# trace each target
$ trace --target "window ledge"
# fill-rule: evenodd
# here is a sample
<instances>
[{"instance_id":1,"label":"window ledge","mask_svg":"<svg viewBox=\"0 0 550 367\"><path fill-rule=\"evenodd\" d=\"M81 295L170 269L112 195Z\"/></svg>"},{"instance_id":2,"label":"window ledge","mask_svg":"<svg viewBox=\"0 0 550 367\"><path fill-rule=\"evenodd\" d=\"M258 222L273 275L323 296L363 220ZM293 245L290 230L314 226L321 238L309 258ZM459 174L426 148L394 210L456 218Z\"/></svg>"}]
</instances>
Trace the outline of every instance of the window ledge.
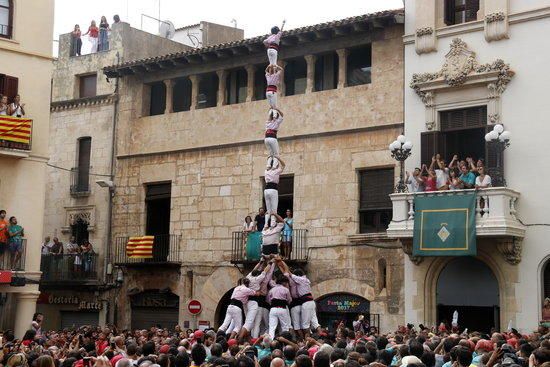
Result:
<instances>
[{"instance_id":1,"label":"window ledge","mask_svg":"<svg viewBox=\"0 0 550 367\"><path fill-rule=\"evenodd\" d=\"M18 150L14 150L5 148L0 148L0 156L6 156L18 158L27 158L30 156L30 152Z\"/></svg>"},{"instance_id":2,"label":"window ledge","mask_svg":"<svg viewBox=\"0 0 550 367\"><path fill-rule=\"evenodd\" d=\"M388 237L387 232L377 232L375 233L364 233L349 235L348 236L350 243L358 245L360 244L367 245L371 244L376 243L377 247L385 248L390 249L397 249L402 247L395 244L397 239L392 237Z\"/></svg>"},{"instance_id":3,"label":"window ledge","mask_svg":"<svg viewBox=\"0 0 550 367\"><path fill-rule=\"evenodd\" d=\"M21 44L20 43L20 42L13 39L12 38L0 37L0 41L2 41L17 45Z\"/></svg>"}]
</instances>

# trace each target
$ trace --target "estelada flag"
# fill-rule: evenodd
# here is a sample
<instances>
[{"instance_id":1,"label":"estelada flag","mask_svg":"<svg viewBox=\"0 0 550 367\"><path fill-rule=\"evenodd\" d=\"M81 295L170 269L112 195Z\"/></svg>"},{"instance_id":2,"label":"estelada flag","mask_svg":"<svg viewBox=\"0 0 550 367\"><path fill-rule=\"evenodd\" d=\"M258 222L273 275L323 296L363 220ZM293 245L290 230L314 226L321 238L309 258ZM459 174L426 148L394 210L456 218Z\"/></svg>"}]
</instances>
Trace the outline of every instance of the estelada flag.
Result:
<instances>
[{"instance_id":1,"label":"estelada flag","mask_svg":"<svg viewBox=\"0 0 550 367\"><path fill-rule=\"evenodd\" d=\"M32 130L32 119L28 119L8 116L0 116L0 140L8 142L17 143L26 145L30 145Z\"/></svg>"},{"instance_id":2,"label":"estelada flag","mask_svg":"<svg viewBox=\"0 0 550 367\"><path fill-rule=\"evenodd\" d=\"M127 242L126 249L127 256L130 258L152 258L153 256L154 236L140 236L138 237L130 237Z\"/></svg>"}]
</instances>

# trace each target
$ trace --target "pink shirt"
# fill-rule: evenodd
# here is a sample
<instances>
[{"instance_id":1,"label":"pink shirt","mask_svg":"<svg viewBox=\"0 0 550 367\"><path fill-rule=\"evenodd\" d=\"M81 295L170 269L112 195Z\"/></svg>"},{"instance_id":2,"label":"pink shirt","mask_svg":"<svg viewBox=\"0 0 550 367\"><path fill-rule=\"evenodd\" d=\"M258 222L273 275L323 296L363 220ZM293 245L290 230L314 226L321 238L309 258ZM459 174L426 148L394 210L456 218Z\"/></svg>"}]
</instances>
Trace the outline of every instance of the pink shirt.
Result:
<instances>
[{"instance_id":1,"label":"pink shirt","mask_svg":"<svg viewBox=\"0 0 550 367\"><path fill-rule=\"evenodd\" d=\"M270 44L274 43L278 45L280 43L281 35L282 37L282 33L281 31L276 34L272 34L267 38L263 41L264 45L268 46Z\"/></svg>"},{"instance_id":2,"label":"pink shirt","mask_svg":"<svg viewBox=\"0 0 550 367\"><path fill-rule=\"evenodd\" d=\"M267 295L268 291L268 287L269 283L272 278L275 266L275 264L271 264L271 268L270 269L267 273L261 285L260 291L263 295Z\"/></svg>"},{"instance_id":3,"label":"pink shirt","mask_svg":"<svg viewBox=\"0 0 550 367\"><path fill-rule=\"evenodd\" d=\"M240 285L235 288L232 294L231 299L234 299L242 302L244 306L246 304L247 304L249 296L254 296L256 292L250 288L249 288L244 285Z\"/></svg>"},{"instance_id":4,"label":"pink shirt","mask_svg":"<svg viewBox=\"0 0 550 367\"><path fill-rule=\"evenodd\" d=\"M272 299L284 300L290 303L292 302L292 298L289 289L282 285L278 284L270 290L267 297L267 302L271 303Z\"/></svg>"},{"instance_id":5,"label":"pink shirt","mask_svg":"<svg viewBox=\"0 0 550 367\"><path fill-rule=\"evenodd\" d=\"M282 173L282 169L280 166L276 168L271 170L265 170L265 182L268 183L279 183L280 175Z\"/></svg>"},{"instance_id":6,"label":"pink shirt","mask_svg":"<svg viewBox=\"0 0 550 367\"><path fill-rule=\"evenodd\" d=\"M299 298L297 291L297 289L296 284L292 278L289 273L284 273L284 274L289 280L290 292L293 299L295 299Z\"/></svg>"},{"instance_id":7,"label":"pink shirt","mask_svg":"<svg viewBox=\"0 0 550 367\"><path fill-rule=\"evenodd\" d=\"M296 283L296 290L299 297L303 296L307 294L311 293L311 288L309 279L305 276L297 276L293 274L289 277Z\"/></svg>"},{"instance_id":8,"label":"pink shirt","mask_svg":"<svg viewBox=\"0 0 550 367\"><path fill-rule=\"evenodd\" d=\"M279 116L278 118L266 121L266 130L278 130L280 126L283 122L283 117Z\"/></svg>"},{"instance_id":9,"label":"pink shirt","mask_svg":"<svg viewBox=\"0 0 550 367\"><path fill-rule=\"evenodd\" d=\"M266 77L267 85L272 85L277 86L279 83L281 71L277 71L276 73L272 74L266 73Z\"/></svg>"},{"instance_id":10,"label":"pink shirt","mask_svg":"<svg viewBox=\"0 0 550 367\"><path fill-rule=\"evenodd\" d=\"M260 291L261 285L267 273L263 272L261 274L255 277L250 274L252 273L250 273L246 276L250 281L249 288L255 291Z\"/></svg>"},{"instance_id":11,"label":"pink shirt","mask_svg":"<svg viewBox=\"0 0 550 367\"><path fill-rule=\"evenodd\" d=\"M284 226L283 222L279 223L277 223L275 227L269 227L263 230L262 233L262 245L279 244L280 234Z\"/></svg>"}]
</instances>

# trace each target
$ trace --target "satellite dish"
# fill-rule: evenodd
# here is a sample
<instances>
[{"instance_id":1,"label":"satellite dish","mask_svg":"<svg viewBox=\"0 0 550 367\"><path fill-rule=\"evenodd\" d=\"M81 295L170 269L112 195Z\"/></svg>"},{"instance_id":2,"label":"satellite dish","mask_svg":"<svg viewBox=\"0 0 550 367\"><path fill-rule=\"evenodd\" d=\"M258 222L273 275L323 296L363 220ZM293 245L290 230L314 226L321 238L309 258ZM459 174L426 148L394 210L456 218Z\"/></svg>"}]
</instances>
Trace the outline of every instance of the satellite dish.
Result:
<instances>
[{"instance_id":1,"label":"satellite dish","mask_svg":"<svg viewBox=\"0 0 550 367\"><path fill-rule=\"evenodd\" d=\"M159 28L159 34L160 36L165 38L172 39L175 34L175 27L173 23L171 21L165 20L166 21L161 21Z\"/></svg>"}]
</instances>

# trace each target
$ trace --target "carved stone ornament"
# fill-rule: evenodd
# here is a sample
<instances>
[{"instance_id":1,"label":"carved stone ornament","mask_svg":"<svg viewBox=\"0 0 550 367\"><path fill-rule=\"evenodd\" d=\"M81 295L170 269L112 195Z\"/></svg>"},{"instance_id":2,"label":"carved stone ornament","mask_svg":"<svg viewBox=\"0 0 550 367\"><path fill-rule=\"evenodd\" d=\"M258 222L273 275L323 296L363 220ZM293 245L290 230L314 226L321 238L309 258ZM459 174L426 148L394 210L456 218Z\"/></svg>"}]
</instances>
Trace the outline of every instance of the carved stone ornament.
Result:
<instances>
[{"instance_id":1,"label":"carved stone ornament","mask_svg":"<svg viewBox=\"0 0 550 367\"><path fill-rule=\"evenodd\" d=\"M479 64L476 59L476 54L468 49L467 44L459 38L454 38L450 46L450 50L445 57L445 61L440 71L429 73L417 73L413 74L410 85L420 97L425 104L433 98L425 96L428 92L421 90L422 84L440 79L448 85L452 87L457 87L462 85L467 81L470 76L498 72L497 79L494 83L494 91L499 94L503 92L514 74L509 65L502 60L498 59L491 63L483 64Z\"/></svg>"},{"instance_id":2,"label":"carved stone ornament","mask_svg":"<svg viewBox=\"0 0 550 367\"><path fill-rule=\"evenodd\" d=\"M434 30L432 27L424 27L416 30L416 36L420 37L425 35L429 35L433 34Z\"/></svg>"},{"instance_id":3,"label":"carved stone ornament","mask_svg":"<svg viewBox=\"0 0 550 367\"><path fill-rule=\"evenodd\" d=\"M404 253L407 254L411 262L412 262L416 265L418 265L423 261L422 257L413 256L412 253L413 242L412 239L400 239Z\"/></svg>"},{"instance_id":4,"label":"carved stone ornament","mask_svg":"<svg viewBox=\"0 0 550 367\"><path fill-rule=\"evenodd\" d=\"M70 232L72 226L78 221L82 221L88 225L88 231L95 231L95 206L81 206L79 207L66 207L66 217L65 226L61 228L62 232L66 233Z\"/></svg>"},{"instance_id":5,"label":"carved stone ornament","mask_svg":"<svg viewBox=\"0 0 550 367\"><path fill-rule=\"evenodd\" d=\"M515 237L510 238L503 238L498 240L497 247L498 251L503 255L505 260L512 265L517 265L521 261L522 245L522 239Z\"/></svg>"},{"instance_id":6,"label":"carved stone ornament","mask_svg":"<svg viewBox=\"0 0 550 367\"><path fill-rule=\"evenodd\" d=\"M504 21L506 17L504 13L502 12L495 12L497 13L492 13L485 16L485 20L488 24L489 23L500 21Z\"/></svg>"}]
</instances>

